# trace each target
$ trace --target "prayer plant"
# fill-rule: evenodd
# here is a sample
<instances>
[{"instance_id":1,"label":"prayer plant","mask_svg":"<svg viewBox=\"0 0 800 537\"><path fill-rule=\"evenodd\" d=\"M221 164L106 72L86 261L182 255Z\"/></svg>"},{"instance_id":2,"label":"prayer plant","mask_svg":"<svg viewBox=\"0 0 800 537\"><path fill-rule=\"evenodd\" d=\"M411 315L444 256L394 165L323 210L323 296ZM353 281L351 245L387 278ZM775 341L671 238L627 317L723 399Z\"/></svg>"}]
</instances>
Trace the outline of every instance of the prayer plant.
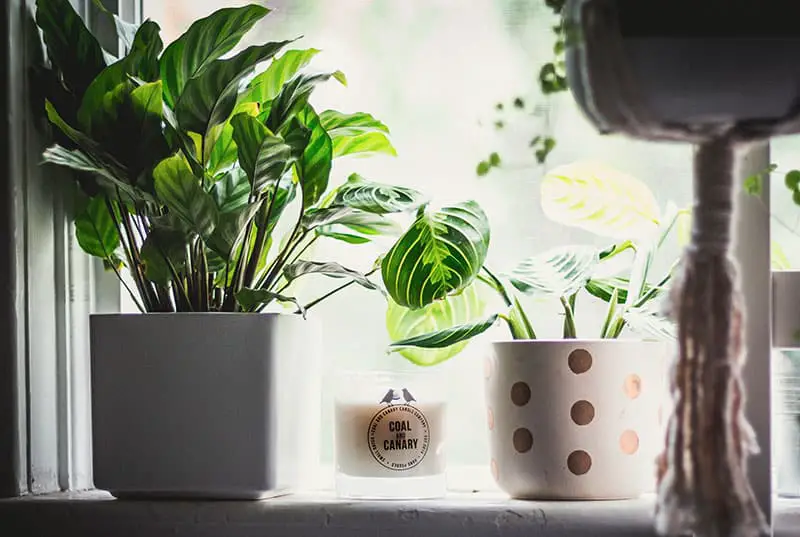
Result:
<instances>
[{"instance_id":1,"label":"prayer plant","mask_svg":"<svg viewBox=\"0 0 800 537\"><path fill-rule=\"evenodd\" d=\"M386 282L391 299L387 314L387 329L393 341L390 348L418 365L433 365L458 355L470 340L501 322L508 328L511 339L524 340L537 339L531 316L522 303L525 296L541 309L557 307L563 318L563 338L619 338L627 327L646 337L661 339L674 338L674 327L655 306L667 288L677 264L676 259L665 273L652 280L652 268L657 255L673 231L677 231L678 244L685 242L689 212L670 203L662 210L645 183L600 163L579 162L554 169L547 174L541 184L541 207L550 221L580 229L616 242L606 248L584 245L561 246L527 258L506 274L496 273L485 265L481 268L476 281L460 293L437 302L411 303L401 289ZM577 330L576 307L591 296L607 303L602 327ZM484 313L486 292L496 298L497 309L489 315Z\"/></svg>"},{"instance_id":2,"label":"prayer plant","mask_svg":"<svg viewBox=\"0 0 800 537\"><path fill-rule=\"evenodd\" d=\"M127 267L136 289L128 289L143 312L256 312L281 302L299 313L353 282L370 290L383 290L368 277L380 269L396 295L401 285L412 304L421 305L463 290L474 280L484 261L489 241L489 225L478 204L469 201L434 211L416 190L373 182L354 174L334 188L331 173L334 158L361 154L395 154L386 126L369 114L314 110L308 99L317 85L334 80L346 84L342 72L310 73L306 68L318 49L287 49L293 41L271 42L234 51L241 38L270 11L258 5L221 9L194 24L179 38L164 49L158 24L149 20L135 27L112 16L125 52L118 58L104 50L66 0L37 0L36 21L42 33L49 63L37 70L38 87L44 89L44 107L57 143L44 152L44 161L72 169L83 199L75 220L77 241L86 252L99 258L125 282L121 272ZM398 225L390 218L396 213L416 214L416 219L389 254L364 274L336 263L304 259L311 244L321 237L357 245L394 231ZM292 282L310 273L337 278L344 282L320 299L304 303L290 295ZM396 263L399 258L418 261L411 266Z\"/></svg>"}]
</instances>

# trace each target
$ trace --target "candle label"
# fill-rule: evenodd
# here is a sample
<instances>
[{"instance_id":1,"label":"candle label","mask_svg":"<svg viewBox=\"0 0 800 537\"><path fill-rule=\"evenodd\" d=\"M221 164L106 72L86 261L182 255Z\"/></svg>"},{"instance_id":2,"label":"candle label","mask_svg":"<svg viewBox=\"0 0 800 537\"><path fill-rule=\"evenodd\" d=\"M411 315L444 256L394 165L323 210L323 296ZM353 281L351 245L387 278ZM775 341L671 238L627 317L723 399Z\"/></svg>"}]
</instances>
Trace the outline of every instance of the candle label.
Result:
<instances>
[{"instance_id":1,"label":"candle label","mask_svg":"<svg viewBox=\"0 0 800 537\"><path fill-rule=\"evenodd\" d=\"M370 451L377 462L386 468L397 471L403 471L413 468L421 463L428 451L430 443L430 432L428 422L423 413L416 407L411 405L415 400L407 390L403 388L402 393L406 403L393 403L400 398L398 390L390 390L381 402L388 405L374 415L369 424L368 433L368 442Z\"/></svg>"}]
</instances>

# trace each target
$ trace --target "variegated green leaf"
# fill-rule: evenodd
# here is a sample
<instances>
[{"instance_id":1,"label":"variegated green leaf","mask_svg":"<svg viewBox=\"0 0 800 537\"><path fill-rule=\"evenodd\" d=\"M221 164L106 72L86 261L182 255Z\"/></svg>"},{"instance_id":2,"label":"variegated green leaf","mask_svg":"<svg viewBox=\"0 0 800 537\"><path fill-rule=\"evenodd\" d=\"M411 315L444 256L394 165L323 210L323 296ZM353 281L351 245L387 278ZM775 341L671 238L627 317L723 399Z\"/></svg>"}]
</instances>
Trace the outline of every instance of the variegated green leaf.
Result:
<instances>
[{"instance_id":1,"label":"variegated green leaf","mask_svg":"<svg viewBox=\"0 0 800 537\"><path fill-rule=\"evenodd\" d=\"M292 149L282 138L272 135L269 131L258 119L246 114L239 114L230 120L233 126L233 137L238 149L240 164L250 179L254 191L259 192L265 187L279 181L292 163L291 157Z\"/></svg>"},{"instance_id":2,"label":"variegated green leaf","mask_svg":"<svg viewBox=\"0 0 800 537\"><path fill-rule=\"evenodd\" d=\"M384 284L392 299L399 305L414 309L419 309L454 292L464 289L475 279L485 260L490 242L490 231L488 219L478 204L472 200L435 211L430 210L422 211L409 229L395 244L383 259L381 266Z\"/></svg>"},{"instance_id":3,"label":"variegated green leaf","mask_svg":"<svg viewBox=\"0 0 800 537\"><path fill-rule=\"evenodd\" d=\"M322 126L319 118L311 106L307 105L304 109L297 113L297 117L304 127L310 131L310 136L301 157L297 163L296 169L303 194L303 207L308 208L317 203L327 189L332 167L332 143L328 134Z\"/></svg>"},{"instance_id":4,"label":"variegated green leaf","mask_svg":"<svg viewBox=\"0 0 800 537\"><path fill-rule=\"evenodd\" d=\"M73 94L80 98L92 82L106 66L102 48L95 37L88 29L68 0L36 0L36 23L42 32L48 55L53 64L62 72L64 81Z\"/></svg>"},{"instance_id":5,"label":"variegated green leaf","mask_svg":"<svg viewBox=\"0 0 800 537\"><path fill-rule=\"evenodd\" d=\"M102 131L108 129L110 123L117 119L116 114L108 115L103 113L108 107L109 93L122 84L128 82L128 76L134 76L146 82L151 82L158 79L158 57L163 47L163 43L159 35L160 28L155 22L147 21L138 29L131 49L128 55L107 67L94 79L85 92L78 113L78 122L82 129L88 133L102 136Z\"/></svg>"},{"instance_id":6,"label":"variegated green leaf","mask_svg":"<svg viewBox=\"0 0 800 537\"><path fill-rule=\"evenodd\" d=\"M489 317L481 321L459 325L454 327L430 333L420 335L394 342L390 346L390 350L395 351L411 347L417 347L429 349L435 349L446 348L461 342L469 340L485 332L494 325L500 315L494 314Z\"/></svg>"},{"instance_id":7,"label":"variegated green leaf","mask_svg":"<svg viewBox=\"0 0 800 537\"><path fill-rule=\"evenodd\" d=\"M379 287L372 282L363 274L334 262L314 262L301 260L286 266L283 270L284 277L290 282L302 276L310 274L318 274L334 278L343 278L350 279L365 288L372 290L379 290Z\"/></svg>"},{"instance_id":8,"label":"variegated green leaf","mask_svg":"<svg viewBox=\"0 0 800 537\"><path fill-rule=\"evenodd\" d=\"M330 73L312 74L304 74L300 73L284 84L280 92L275 98L272 103L266 124L270 130L277 133L282 130L283 126L299 113L306 108L311 94L316 86L329 80L334 75Z\"/></svg>"},{"instance_id":9,"label":"variegated green leaf","mask_svg":"<svg viewBox=\"0 0 800 537\"><path fill-rule=\"evenodd\" d=\"M477 284L473 283L462 292L431 304L421 309L413 310L399 306L390 299L386 314L386 325L388 334L392 341L401 341L408 338L439 331L479 320L484 316L485 302L480 295ZM408 347L398 350L406 359L418 365L434 365L450 359L460 353L468 345L466 340L444 348L430 349Z\"/></svg>"},{"instance_id":10,"label":"variegated green leaf","mask_svg":"<svg viewBox=\"0 0 800 537\"><path fill-rule=\"evenodd\" d=\"M631 329L639 334L658 340L672 340L677 338L677 332L675 324L664 316L645 308L629 308L623 314L623 319Z\"/></svg>"},{"instance_id":11,"label":"variegated green leaf","mask_svg":"<svg viewBox=\"0 0 800 537\"><path fill-rule=\"evenodd\" d=\"M305 311L303 307L295 297L288 297L277 293L264 290L258 290L246 288L240 291L236 294L236 298L239 304L246 310L251 310L257 306L266 305L276 301L281 302L290 303L296 306L304 318L305 316Z\"/></svg>"},{"instance_id":12,"label":"variegated green leaf","mask_svg":"<svg viewBox=\"0 0 800 537\"><path fill-rule=\"evenodd\" d=\"M396 151L388 137L389 131L384 124L369 114L361 112L350 114L346 114L333 110L326 110L320 114L321 122L333 141L333 154L334 158L347 155L381 153L396 156Z\"/></svg>"},{"instance_id":13,"label":"variegated green leaf","mask_svg":"<svg viewBox=\"0 0 800 537\"><path fill-rule=\"evenodd\" d=\"M429 201L421 192L409 188L390 185L369 181L357 174L352 174L344 185L338 188L334 204L350 207L377 214L387 214L415 210Z\"/></svg>"},{"instance_id":14,"label":"variegated green leaf","mask_svg":"<svg viewBox=\"0 0 800 537\"><path fill-rule=\"evenodd\" d=\"M278 58L274 59L268 68L257 76L248 84L247 89L240 99L243 102L253 102L261 104L271 101L279 94L284 84L297 74L299 70L306 66L317 53L321 52L316 49L288 50Z\"/></svg>"},{"instance_id":15,"label":"variegated green leaf","mask_svg":"<svg viewBox=\"0 0 800 537\"><path fill-rule=\"evenodd\" d=\"M513 286L521 292L531 295L543 295L564 296L573 294L580 289L587 283L599 261L599 255L596 248L583 246L567 246L557 248L529 258L520 263L509 276L509 280Z\"/></svg>"},{"instance_id":16,"label":"variegated green leaf","mask_svg":"<svg viewBox=\"0 0 800 537\"><path fill-rule=\"evenodd\" d=\"M240 168L233 168L226 173L221 180L217 181L211 191L216 203L219 213L225 213L232 212L248 204L251 191L251 187L246 173Z\"/></svg>"},{"instance_id":17,"label":"variegated green leaf","mask_svg":"<svg viewBox=\"0 0 800 537\"><path fill-rule=\"evenodd\" d=\"M116 226L103 197L99 196L91 199L83 211L79 213L75 219L75 233L78 243L83 250L90 255L104 259L112 259L120 243L120 237Z\"/></svg>"},{"instance_id":18,"label":"variegated green leaf","mask_svg":"<svg viewBox=\"0 0 800 537\"><path fill-rule=\"evenodd\" d=\"M337 206L332 207L309 209L304 215L302 222L304 229L311 230L323 226L329 226L334 224L351 226L362 226L370 230L380 229L382 227L389 229L395 229L394 223L380 215L370 213L349 207Z\"/></svg>"},{"instance_id":19,"label":"variegated green leaf","mask_svg":"<svg viewBox=\"0 0 800 537\"><path fill-rule=\"evenodd\" d=\"M233 49L254 24L268 14L269 10L261 6L251 4L240 8L221 8L209 16L194 22L186 32L176 40L165 50L160 62L161 77L164 84L164 100L172 108L177 102L189 80L194 77L204 68Z\"/></svg>"},{"instance_id":20,"label":"variegated green leaf","mask_svg":"<svg viewBox=\"0 0 800 537\"><path fill-rule=\"evenodd\" d=\"M578 162L556 168L547 173L541 184L541 205L546 216L554 222L586 230L597 235L621 239L648 236L654 232L660 221L659 207L652 192L645 184L633 177L601 163L591 162Z\"/></svg>"},{"instance_id":21,"label":"variegated green leaf","mask_svg":"<svg viewBox=\"0 0 800 537\"><path fill-rule=\"evenodd\" d=\"M194 231L204 237L210 236L217 224L219 215L213 196L204 191L183 157L177 155L162 161L153 171L156 192L159 198L168 208L172 212L178 216Z\"/></svg>"},{"instance_id":22,"label":"variegated green leaf","mask_svg":"<svg viewBox=\"0 0 800 537\"><path fill-rule=\"evenodd\" d=\"M214 127L225 124L236 104L240 82L258 63L268 60L283 48L290 41L283 41L249 47L231 58L215 60L202 69L197 75L187 81L186 85L175 107L176 116L181 127L208 137Z\"/></svg>"},{"instance_id":23,"label":"variegated green leaf","mask_svg":"<svg viewBox=\"0 0 800 537\"><path fill-rule=\"evenodd\" d=\"M214 143L209 155L205 159L208 163L208 169L210 174L215 174L225 170L236 163L238 158L238 149L233 138L233 126L229 120L222 128L219 133L218 139ZM234 117L239 113L243 113L254 117L258 115L259 109L257 103L241 103L235 107L232 113Z\"/></svg>"},{"instance_id":24,"label":"variegated green leaf","mask_svg":"<svg viewBox=\"0 0 800 537\"><path fill-rule=\"evenodd\" d=\"M261 208L261 201L244 205L231 211L220 214L218 222L213 232L206 241L207 245L224 259L228 259L233 251L243 239L246 227L252 220Z\"/></svg>"}]
</instances>

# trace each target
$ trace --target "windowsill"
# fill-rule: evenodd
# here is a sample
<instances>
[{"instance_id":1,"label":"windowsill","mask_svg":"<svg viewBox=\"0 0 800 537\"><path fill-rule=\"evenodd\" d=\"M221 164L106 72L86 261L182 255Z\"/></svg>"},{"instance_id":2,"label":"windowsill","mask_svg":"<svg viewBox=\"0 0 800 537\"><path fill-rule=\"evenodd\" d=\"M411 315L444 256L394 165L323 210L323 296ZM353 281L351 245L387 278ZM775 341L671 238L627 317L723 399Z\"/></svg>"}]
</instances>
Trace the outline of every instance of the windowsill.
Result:
<instances>
[{"instance_id":1,"label":"windowsill","mask_svg":"<svg viewBox=\"0 0 800 537\"><path fill-rule=\"evenodd\" d=\"M655 536L652 526L653 496L627 501L571 502L527 502L510 500L502 495L492 493L452 494L445 499L411 502L373 501L344 501L327 492L301 494L257 502L185 502L117 501L104 492L92 491L27 497L0 501L0 518L4 535L19 537L43 537L71 535L83 537L147 537L174 536L233 537L258 535L288 537L356 537L367 536L416 537L424 535L469 537L499 535L506 537L564 536L621 537ZM800 529L800 513L794 501L779 499L776 504L776 537L796 535Z\"/></svg>"}]
</instances>

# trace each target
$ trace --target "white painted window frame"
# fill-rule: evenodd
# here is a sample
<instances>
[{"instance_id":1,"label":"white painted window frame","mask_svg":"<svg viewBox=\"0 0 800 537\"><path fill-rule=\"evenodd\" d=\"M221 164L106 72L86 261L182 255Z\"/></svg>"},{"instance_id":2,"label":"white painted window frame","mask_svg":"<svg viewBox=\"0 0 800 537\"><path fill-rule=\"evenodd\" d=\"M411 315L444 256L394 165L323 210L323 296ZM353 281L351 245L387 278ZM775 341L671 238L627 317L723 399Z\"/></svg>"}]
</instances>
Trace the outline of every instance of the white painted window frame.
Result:
<instances>
[{"instance_id":1,"label":"white painted window frame","mask_svg":"<svg viewBox=\"0 0 800 537\"><path fill-rule=\"evenodd\" d=\"M3 174L0 214L0 326L0 497L92 488L89 397L88 314L118 310L120 296L118 282L79 250L72 232L63 198L52 193L59 172L39 166L41 142L30 118L25 66L28 51L20 54L25 38L24 10L31 10L35 0L5 0L0 17L7 40L0 46L0 52L10 60L2 76L0 115L4 120L0 158ZM748 390L747 413L761 443L761 453L749 461L751 480L764 510L771 516L772 496L771 482L772 452L771 432L770 241L769 194L769 181L765 181L760 201L742 193L738 202L736 257L739 261L748 315L747 330L748 363L744 372ZM115 49L113 27L96 16L91 0L71 0L101 38L106 49ZM770 147L764 143L747 151L741 170L742 177L768 168ZM106 7L131 21L141 18L141 0L103 0Z\"/></svg>"}]
</instances>

